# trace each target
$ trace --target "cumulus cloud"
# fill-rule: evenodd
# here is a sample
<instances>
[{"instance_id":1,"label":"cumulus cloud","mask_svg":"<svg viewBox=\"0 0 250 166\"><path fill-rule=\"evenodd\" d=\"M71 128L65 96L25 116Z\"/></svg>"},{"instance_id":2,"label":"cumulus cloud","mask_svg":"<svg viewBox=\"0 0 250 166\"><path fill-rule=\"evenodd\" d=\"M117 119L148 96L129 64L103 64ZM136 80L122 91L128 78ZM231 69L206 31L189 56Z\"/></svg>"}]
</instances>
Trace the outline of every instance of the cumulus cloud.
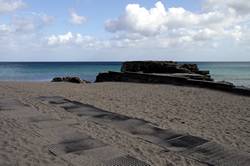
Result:
<instances>
[{"instance_id":1,"label":"cumulus cloud","mask_svg":"<svg viewBox=\"0 0 250 166\"><path fill-rule=\"evenodd\" d=\"M50 46L58 46L62 45L73 46L78 46L86 48L155 48L186 47L192 47L205 45L207 47L219 47L220 41L229 40L240 42L241 41L250 41L243 38L250 37L245 33L249 33L249 27L243 24L249 19L246 17L241 17L233 10L215 10L214 8L203 10L202 12L196 13L185 9L181 7L174 7L166 8L163 3L159 1L151 9L147 9L137 4L129 4L127 5L123 14L117 18L106 21L105 26L106 30L113 34L111 38L99 39L92 36L69 32L64 34L54 35L47 37L47 44ZM213 1L209 0L203 6L207 5Z\"/></svg>"},{"instance_id":2,"label":"cumulus cloud","mask_svg":"<svg viewBox=\"0 0 250 166\"><path fill-rule=\"evenodd\" d=\"M210 28L219 27L224 27L232 24L233 20L227 17L227 13L223 13L216 11L214 11L198 14L192 12L180 7L176 8L170 8L166 9L164 5L159 1L154 5L156 6L148 10L146 8L142 7L138 4L128 4L123 15L116 19L106 21L105 25L106 29L111 32L126 31L140 33L146 35L153 35L168 31L169 30L183 28L203 28L212 27Z\"/></svg>"},{"instance_id":3,"label":"cumulus cloud","mask_svg":"<svg viewBox=\"0 0 250 166\"><path fill-rule=\"evenodd\" d=\"M71 32L67 32L67 33L59 35L52 35L47 38L47 44L51 46L55 46L66 45L71 46L75 45L80 46L84 48L101 48L108 47L106 41L102 41L95 38L91 36L85 35L83 35L79 33L74 34Z\"/></svg>"},{"instance_id":4,"label":"cumulus cloud","mask_svg":"<svg viewBox=\"0 0 250 166\"><path fill-rule=\"evenodd\" d=\"M128 4L125 9L122 15L115 19L110 19L105 22L105 29L110 32L115 34L117 36L127 34L126 36L138 34L147 38L162 46L166 46L189 43L193 44L195 42L199 43L204 42L211 41L211 43L230 38L239 41L244 37L241 26L246 24L250 19L247 15L250 10L250 1L246 0L230 0L226 1L222 0L206 0L204 4L204 11L197 13L185 9L181 7L176 7L166 8L161 1L157 2L151 9L147 9L137 4Z\"/></svg>"},{"instance_id":5,"label":"cumulus cloud","mask_svg":"<svg viewBox=\"0 0 250 166\"><path fill-rule=\"evenodd\" d=\"M123 15L118 18L114 20L110 20L106 21L105 26L108 31L113 32L124 30L143 33L146 34L156 34L154 33L160 31L165 28L164 24L166 23L166 20L164 19L166 15L167 14L164 5L160 2L155 3L155 7L149 10L146 9L138 4L130 4L126 7L124 15Z\"/></svg>"},{"instance_id":6,"label":"cumulus cloud","mask_svg":"<svg viewBox=\"0 0 250 166\"><path fill-rule=\"evenodd\" d=\"M70 21L71 23L76 25L80 25L86 22L87 21L86 17L78 15L74 10L71 10L70 13L70 18L71 16Z\"/></svg>"},{"instance_id":7,"label":"cumulus cloud","mask_svg":"<svg viewBox=\"0 0 250 166\"><path fill-rule=\"evenodd\" d=\"M0 13L5 13L14 11L21 8L25 7L25 3L21 0L0 0Z\"/></svg>"}]
</instances>

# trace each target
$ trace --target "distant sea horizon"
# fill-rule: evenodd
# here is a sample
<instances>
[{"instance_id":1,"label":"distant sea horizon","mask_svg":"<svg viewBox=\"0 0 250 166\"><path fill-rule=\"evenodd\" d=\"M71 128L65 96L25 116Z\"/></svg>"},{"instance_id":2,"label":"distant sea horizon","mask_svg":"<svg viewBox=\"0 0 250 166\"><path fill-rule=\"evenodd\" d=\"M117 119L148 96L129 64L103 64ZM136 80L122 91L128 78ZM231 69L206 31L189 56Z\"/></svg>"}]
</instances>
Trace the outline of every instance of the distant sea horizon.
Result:
<instances>
[{"instance_id":1,"label":"distant sea horizon","mask_svg":"<svg viewBox=\"0 0 250 166\"><path fill-rule=\"evenodd\" d=\"M122 61L87 61L83 62L67 61L41 61L33 62L29 61L23 62L6 61L4 62L0 62L0 81L50 81L53 77L72 76L76 76L86 80L95 81L96 76L99 72L114 71L120 71ZM250 62L243 62L239 61L235 62L224 61L226 62L218 61L176 61L179 63L194 63L198 65L201 70L209 70L212 77L217 81L228 81L233 83L239 86L243 86L250 87Z\"/></svg>"}]
</instances>

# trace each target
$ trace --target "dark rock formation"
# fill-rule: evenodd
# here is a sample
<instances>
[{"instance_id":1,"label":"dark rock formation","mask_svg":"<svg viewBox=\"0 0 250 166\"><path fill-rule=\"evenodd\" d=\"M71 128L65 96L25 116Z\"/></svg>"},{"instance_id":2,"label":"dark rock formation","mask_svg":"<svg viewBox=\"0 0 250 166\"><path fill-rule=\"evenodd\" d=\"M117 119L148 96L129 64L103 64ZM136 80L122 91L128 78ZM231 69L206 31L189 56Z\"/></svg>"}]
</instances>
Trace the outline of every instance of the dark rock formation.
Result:
<instances>
[{"instance_id":1,"label":"dark rock formation","mask_svg":"<svg viewBox=\"0 0 250 166\"><path fill-rule=\"evenodd\" d=\"M56 77L52 79L52 82L62 82L63 80L63 78L61 77Z\"/></svg>"},{"instance_id":2,"label":"dark rock formation","mask_svg":"<svg viewBox=\"0 0 250 166\"><path fill-rule=\"evenodd\" d=\"M182 68L187 69L192 73L198 73L199 71L198 66L195 64L181 64L183 65L179 65L181 69Z\"/></svg>"},{"instance_id":3,"label":"dark rock formation","mask_svg":"<svg viewBox=\"0 0 250 166\"><path fill-rule=\"evenodd\" d=\"M191 79L198 80L213 81L213 80L209 74L209 71L201 71L196 64L179 64L175 62L171 61L133 61L129 62L125 62L122 64L121 71L122 73L120 75L127 77L127 75L133 76L133 77L136 75L136 79L134 78L132 79L137 82L142 82L144 77L144 76L151 77L164 77L170 79L174 78L178 80L183 78L184 79ZM108 73L103 73L98 76L96 80L97 82L101 80L101 81L108 80L110 81L115 80L122 81L115 77L118 77L118 72L113 76L114 73L110 72ZM142 75L144 74L152 74L150 75ZM159 81L153 80L155 81L159 83L161 82ZM150 83L149 79L146 82ZM108 74L110 76L105 76ZM134 73L138 73L136 74L132 74ZM128 78L126 79L130 79L132 78ZM102 78L103 76L105 79Z\"/></svg>"},{"instance_id":4,"label":"dark rock formation","mask_svg":"<svg viewBox=\"0 0 250 166\"><path fill-rule=\"evenodd\" d=\"M126 72L110 72L112 71L105 73L99 73L97 77L96 78L96 82L125 82L146 83L151 83L168 84L179 85L190 86L201 87L205 88L214 89L230 92L242 95L250 96L250 89L245 87L237 87L233 84L228 82L222 81L219 82L202 80L193 79L182 77L177 76L170 74L148 74L144 73Z\"/></svg>"},{"instance_id":5,"label":"dark rock formation","mask_svg":"<svg viewBox=\"0 0 250 166\"><path fill-rule=\"evenodd\" d=\"M121 69L121 72L133 72L152 73L163 73L167 74L176 73L192 73L204 75L208 75L209 73L209 71L200 71L197 65L195 64L179 64L175 62L171 61L133 61L129 62L124 62Z\"/></svg>"},{"instance_id":6,"label":"dark rock formation","mask_svg":"<svg viewBox=\"0 0 250 166\"><path fill-rule=\"evenodd\" d=\"M151 73L187 73L190 71L182 68L178 68L177 66L177 63L172 61L133 61L131 62L124 62L121 69L122 72L134 72Z\"/></svg>"},{"instance_id":7,"label":"dark rock formation","mask_svg":"<svg viewBox=\"0 0 250 166\"><path fill-rule=\"evenodd\" d=\"M168 61L147 61L143 62L139 61L133 62L127 62L123 63L121 70L123 72L112 72L112 71L105 73L99 73L96 78L96 82L115 82L113 81L122 82L148 83L172 84L177 85L195 86L231 92L245 95L250 96L250 89L243 87L237 87L233 84L229 82L224 81L216 82L211 78L208 71L200 71L196 64L177 64L176 62Z\"/></svg>"},{"instance_id":8,"label":"dark rock formation","mask_svg":"<svg viewBox=\"0 0 250 166\"><path fill-rule=\"evenodd\" d=\"M207 70L200 70L196 73L198 74L205 75L209 75L211 73Z\"/></svg>"},{"instance_id":9,"label":"dark rock formation","mask_svg":"<svg viewBox=\"0 0 250 166\"><path fill-rule=\"evenodd\" d=\"M173 74L173 76L183 77L188 78L202 80L212 81L212 80L209 74L209 71L201 71L196 64L179 64L175 62L171 61L132 61L130 62L124 62L121 68L121 72L130 72L145 73L164 74Z\"/></svg>"},{"instance_id":10,"label":"dark rock formation","mask_svg":"<svg viewBox=\"0 0 250 166\"><path fill-rule=\"evenodd\" d=\"M78 77L65 77L62 79L66 82L77 83L82 83L81 79Z\"/></svg>"},{"instance_id":11,"label":"dark rock formation","mask_svg":"<svg viewBox=\"0 0 250 166\"><path fill-rule=\"evenodd\" d=\"M250 88L249 88L242 86L237 86L233 88L233 92L241 95L250 96Z\"/></svg>"},{"instance_id":12,"label":"dark rock formation","mask_svg":"<svg viewBox=\"0 0 250 166\"><path fill-rule=\"evenodd\" d=\"M208 81L202 80L203 76L199 76L201 77L199 79L197 75L188 74L190 75L184 74L185 75L179 74L155 74L145 73L125 72L114 72L110 71L107 73L100 73L96 78L96 82L118 81L123 82L128 82L147 83L159 83L170 84L187 85L192 84L192 81L195 81L194 84L199 85L197 82L202 82L199 84L208 83L213 81Z\"/></svg>"},{"instance_id":13,"label":"dark rock formation","mask_svg":"<svg viewBox=\"0 0 250 166\"><path fill-rule=\"evenodd\" d=\"M183 77L178 77L169 75L153 74L138 73L132 72L114 72L110 71L107 73L99 73L97 77L96 78L96 82L109 82L114 81L123 82L127 82L146 83L157 83L174 84L181 84L187 81L187 79Z\"/></svg>"},{"instance_id":14,"label":"dark rock formation","mask_svg":"<svg viewBox=\"0 0 250 166\"><path fill-rule=\"evenodd\" d=\"M186 73L175 73L171 74L160 74L164 76L165 75L170 75L176 77L183 77L189 79L187 78L191 79L200 80L213 81L213 80L210 75L206 75L191 73L192 74Z\"/></svg>"},{"instance_id":15,"label":"dark rock formation","mask_svg":"<svg viewBox=\"0 0 250 166\"><path fill-rule=\"evenodd\" d=\"M52 82L64 82L79 83L90 83L90 81L82 80L78 77L56 77L54 78L53 78Z\"/></svg>"}]
</instances>

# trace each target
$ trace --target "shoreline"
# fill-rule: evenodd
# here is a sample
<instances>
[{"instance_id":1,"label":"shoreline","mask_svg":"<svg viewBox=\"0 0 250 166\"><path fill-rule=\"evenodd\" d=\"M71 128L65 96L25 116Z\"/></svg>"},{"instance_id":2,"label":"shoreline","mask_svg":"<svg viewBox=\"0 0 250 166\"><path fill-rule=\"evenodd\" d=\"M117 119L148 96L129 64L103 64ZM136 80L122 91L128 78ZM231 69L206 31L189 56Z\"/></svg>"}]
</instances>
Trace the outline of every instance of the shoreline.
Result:
<instances>
[{"instance_id":1,"label":"shoreline","mask_svg":"<svg viewBox=\"0 0 250 166\"><path fill-rule=\"evenodd\" d=\"M102 65L98 65L94 62L88 62L88 64L81 62L71 62L73 63L61 62L66 64L62 65L53 64L54 62L49 63L45 62L41 62L33 63L31 62L26 64L15 62L13 62L18 64L7 64L0 65L1 71L2 71L1 76L1 80L12 81L22 81L20 82L26 81L31 82L50 81L53 77L72 76L76 76L86 80L95 81L96 76L99 72L112 71L120 71L121 65L122 67L122 62L111 63L107 62L102 62L101 61ZM223 80L231 82L238 86L242 85L250 88L249 79L249 62L241 63L224 63L220 62L216 63L212 62L191 62L191 61L187 63L197 64L201 70L210 70L210 75L217 81L223 81Z\"/></svg>"},{"instance_id":2,"label":"shoreline","mask_svg":"<svg viewBox=\"0 0 250 166\"><path fill-rule=\"evenodd\" d=\"M246 95L239 93L241 92L237 93L237 92L235 93L229 90L224 90L219 87L219 88L212 88L205 86L207 85L203 86L204 85L200 86L199 84L195 84L189 83L191 84L171 83L150 83L144 82L146 83L140 82L136 82L112 81L106 81L107 84L108 83L125 83L130 84L128 83L134 84L151 85L171 85L179 87L183 87L200 88L205 89L218 91L230 93L242 96L249 96L250 87L245 86L241 85L235 85L236 88L242 88L246 90L247 94ZM43 83L59 83L61 82L54 82L51 80L24 80L26 81L20 80L0 80L0 84L3 83L32 83L36 84ZM76 84L94 84L105 83L105 82L98 82L92 81L94 82L85 83L87 82L79 83L63 82L60 83ZM218 81L218 83L222 82L224 81ZM85 81L87 80L82 80Z\"/></svg>"}]
</instances>

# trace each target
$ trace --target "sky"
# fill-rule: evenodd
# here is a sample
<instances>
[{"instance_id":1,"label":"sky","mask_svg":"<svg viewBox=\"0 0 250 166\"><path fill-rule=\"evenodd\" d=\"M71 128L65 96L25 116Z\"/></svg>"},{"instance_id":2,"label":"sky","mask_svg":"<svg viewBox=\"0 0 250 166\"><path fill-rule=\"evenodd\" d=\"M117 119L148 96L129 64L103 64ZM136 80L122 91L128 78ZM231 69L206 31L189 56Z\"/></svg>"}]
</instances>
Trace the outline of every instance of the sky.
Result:
<instances>
[{"instance_id":1,"label":"sky","mask_svg":"<svg viewBox=\"0 0 250 166\"><path fill-rule=\"evenodd\" d=\"M115 61L138 60L165 60L188 61L250 61L250 0L244 0L139 0L52 0L0 0L0 61Z\"/></svg>"}]
</instances>

